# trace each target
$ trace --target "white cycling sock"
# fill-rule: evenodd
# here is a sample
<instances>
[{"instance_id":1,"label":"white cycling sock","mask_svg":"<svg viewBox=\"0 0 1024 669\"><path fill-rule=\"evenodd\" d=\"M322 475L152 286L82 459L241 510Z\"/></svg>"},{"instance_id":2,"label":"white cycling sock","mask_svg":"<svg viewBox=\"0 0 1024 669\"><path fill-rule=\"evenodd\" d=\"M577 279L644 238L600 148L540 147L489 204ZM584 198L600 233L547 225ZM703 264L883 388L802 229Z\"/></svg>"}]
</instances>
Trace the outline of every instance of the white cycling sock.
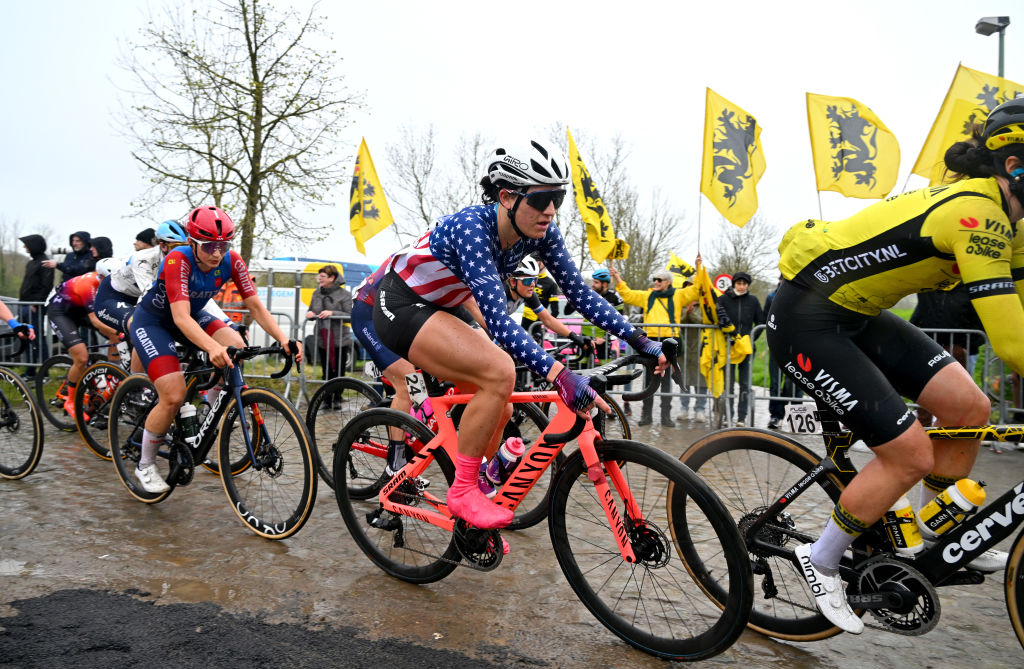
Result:
<instances>
[{"instance_id":1,"label":"white cycling sock","mask_svg":"<svg viewBox=\"0 0 1024 669\"><path fill-rule=\"evenodd\" d=\"M827 575L831 575L837 572L839 564L843 554L856 538L845 532L830 518L822 534L812 546L811 555L811 561L815 567Z\"/></svg>"},{"instance_id":2,"label":"white cycling sock","mask_svg":"<svg viewBox=\"0 0 1024 669\"><path fill-rule=\"evenodd\" d=\"M140 470L155 462L157 453L161 445L164 444L165 434L156 435L152 433L146 428L143 433L141 452L138 468Z\"/></svg>"}]
</instances>

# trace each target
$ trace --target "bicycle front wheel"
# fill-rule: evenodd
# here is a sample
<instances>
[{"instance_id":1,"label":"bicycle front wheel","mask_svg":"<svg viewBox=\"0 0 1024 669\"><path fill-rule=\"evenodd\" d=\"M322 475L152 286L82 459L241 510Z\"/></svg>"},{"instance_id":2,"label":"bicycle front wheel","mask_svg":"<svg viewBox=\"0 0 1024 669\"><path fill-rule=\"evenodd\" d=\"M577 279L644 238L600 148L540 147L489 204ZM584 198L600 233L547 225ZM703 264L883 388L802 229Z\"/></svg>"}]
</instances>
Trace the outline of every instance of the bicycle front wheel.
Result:
<instances>
[{"instance_id":1,"label":"bicycle front wheel","mask_svg":"<svg viewBox=\"0 0 1024 669\"><path fill-rule=\"evenodd\" d=\"M243 421L250 440L254 457L250 456L250 465L235 473L222 468L220 473L224 489L235 513L251 531L262 537L276 540L288 538L300 530L309 518L314 505L317 489L315 461L305 424L292 405L274 391L262 388L248 388L241 392L241 411L234 397L230 401L221 428L219 446L219 462L234 462L245 445Z\"/></svg>"},{"instance_id":2,"label":"bicycle front wheel","mask_svg":"<svg viewBox=\"0 0 1024 669\"><path fill-rule=\"evenodd\" d=\"M1020 644L1024 647L1024 573L1021 568L1024 564L1024 530L1016 538L1009 553L1004 579L1005 599L1008 613L1012 626Z\"/></svg>"},{"instance_id":3,"label":"bicycle front wheel","mask_svg":"<svg viewBox=\"0 0 1024 669\"><path fill-rule=\"evenodd\" d=\"M70 432L75 430L74 418L64 411L64 402L68 395L67 380L67 373L72 365L72 359L67 355L54 355L43 362L36 374L35 384L37 403L44 417L53 425L61 430Z\"/></svg>"},{"instance_id":4,"label":"bicycle front wheel","mask_svg":"<svg viewBox=\"0 0 1024 669\"><path fill-rule=\"evenodd\" d=\"M41 457L44 442L42 418L41 413L32 398L30 390L18 375L8 369L0 367L0 477L8 479L20 479L31 473L36 467Z\"/></svg>"},{"instance_id":5,"label":"bicycle front wheel","mask_svg":"<svg viewBox=\"0 0 1024 669\"><path fill-rule=\"evenodd\" d=\"M564 575L582 602L607 628L629 644L652 655L668 659L701 660L724 651L738 638L746 625L752 599L752 578L740 535L721 502L697 476L670 456L649 446L629 441L605 441L597 446L612 496L600 498L580 452L573 453L558 473L553 492L549 522L551 540ZM717 602L709 598L688 572L675 541L675 527L685 513L695 525L699 510L703 539L716 547L721 558L718 567L725 596ZM626 532L637 561L630 564L622 558L616 532ZM613 530L608 523L604 505L614 502L625 525Z\"/></svg>"},{"instance_id":6,"label":"bicycle front wheel","mask_svg":"<svg viewBox=\"0 0 1024 669\"><path fill-rule=\"evenodd\" d=\"M712 433L697 441L679 458L698 475L719 495L740 529L751 523L819 463L819 458L799 443L772 432L740 428ZM833 636L841 631L820 614L806 582L792 560L754 548L749 555L764 595L756 598L750 618L750 627L766 635L793 641L813 641ZM815 540L825 526L844 486L833 474L822 482L807 488L779 514L762 527L756 538L790 552L796 545ZM713 569L714 550L704 545L700 535L681 525L680 543L683 557L693 573L704 575L698 580L712 598L721 601L723 587L716 581Z\"/></svg>"},{"instance_id":7,"label":"bicycle front wheel","mask_svg":"<svg viewBox=\"0 0 1024 669\"><path fill-rule=\"evenodd\" d=\"M343 519L350 534L367 557L388 574L405 581L418 584L434 582L450 574L457 566L460 556L451 532L411 516L395 515L382 509L376 496L370 499L351 496L349 486L353 472L348 465L354 460L353 453L369 448L387 447L390 433L403 433L407 443L419 452L435 436L428 428L408 414L389 409L371 409L354 418L339 435L334 465L336 499ZM427 511L446 509L446 494L454 476L454 469L445 451L440 448L427 456L429 463L425 471L414 481L407 481L393 493L395 501L419 507ZM366 482L357 478L354 485L361 488Z\"/></svg>"},{"instance_id":8,"label":"bicycle front wheel","mask_svg":"<svg viewBox=\"0 0 1024 669\"><path fill-rule=\"evenodd\" d=\"M306 423L314 446L318 471L322 479L333 489L334 485L332 470L338 435L349 421L364 410L378 406L383 399L369 384L350 377L339 377L326 382L312 397L306 415ZM352 453L356 460L349 464L361 470L372 470L378 474L383 470L383 464L377 455ZM377 494L375 490L367 494Z\"/></svg>"},{"instance_id":9,"label":"bicycle front wheel","mask_svg":"<svg viewBox=\"0 0 1024 669\"><path fill-rule=\"evenodd\" d=\"M120 365L106 361L101 361L87 368L75 389L75 423L81 437L91 451L104 460L111 460L110 451L107 441L107 428L110 409L110 401L119 383L128 376Z\"/></svg>"},{"instance_id":10,"label":"bicycle front wheel","mask_svg":"<svg viewBox=\"0 0 1024 669\"><path fill-rule=\"evenodd\" d=\"M158 398L151 380L144 374L132 374L120 383L111 399L108 423L108 445L117 476L131 495L139 501L152 504L160 502L169 496L175 484L169 481L172 489L161 493L148 493L135 476L141 454L141 447L145 421L149 413L157 403ZM167 480L170 473L170 463L165 449L154 461L163 479Z\"/></svg>"}]
</instances>

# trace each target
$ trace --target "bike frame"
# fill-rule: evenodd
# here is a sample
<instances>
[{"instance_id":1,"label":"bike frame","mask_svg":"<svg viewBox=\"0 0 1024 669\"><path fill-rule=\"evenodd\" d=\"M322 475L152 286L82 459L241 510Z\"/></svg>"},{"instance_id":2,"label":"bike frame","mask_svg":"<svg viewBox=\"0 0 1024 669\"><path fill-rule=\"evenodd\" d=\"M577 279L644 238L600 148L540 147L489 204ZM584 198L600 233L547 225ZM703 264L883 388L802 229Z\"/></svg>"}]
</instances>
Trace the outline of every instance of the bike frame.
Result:
<instances>
[{"instance_id":1,"label":"bike frame","mask_svg":"<svg viewBox=\"0 0 1024 669\"><path fill-rule=\"evenodd\" d=\"M627 529L617 506L605 473L610 476L633 521L641 521L642 515L617 464L610 461L602 464L597 453L597 443L601 438L590 417L582 418L564 404L556 391L538 392L513 392L510 399L511 403L554 403L558 410L539 437L530 447L513 473L497 492L493 500L498 505L514 510L538 481L566 444L562 439L582 422L582 430L576 439L586 464L589 478L594 485L624 560L631 563L636 561ZM454 529L456 520L450 513L444 500L425 493L437 511L432 511L392 501L388 498L405 480L413 480L425 471L438 448L444 449L454 464L458 437L451 415L452 407L470 402L473 394L455 394L430 397L438 423L438 432L380 491L378 499L382 508L396 514L410 516L450 531Z\"/></svg>"},{"instance_id":2,"label":"bike frame","mask_svg":"<svg viewBox=\"0 0 1024 669\"><path fill-rule=\"evenodd\" d=\"M942 585L965 565L1012 534L1024 520L1024 479L984 508L941 535L936 543L916 556L911 564L935 585ZM817 466L804 476L766 510L749 529L744 539L760 551L793 560L793 552L759 540L757 535L761 528L810 487L820 483L830 475L836 476L846 486L858 472L848 455L848 450L854 439L853 433L840 429L837 421L825 417L822 421L826 453ZM929 435L942 439L971 439L992 438L1001 441L1024 441L1024 426L981 426L957 428L926 428ZM854 550L865 548L874 533L885 537L880 520L853 543ZM853 581L858 575L850 558L843 556L839 569L845 581Z\"/></svg>"}]
</instances>

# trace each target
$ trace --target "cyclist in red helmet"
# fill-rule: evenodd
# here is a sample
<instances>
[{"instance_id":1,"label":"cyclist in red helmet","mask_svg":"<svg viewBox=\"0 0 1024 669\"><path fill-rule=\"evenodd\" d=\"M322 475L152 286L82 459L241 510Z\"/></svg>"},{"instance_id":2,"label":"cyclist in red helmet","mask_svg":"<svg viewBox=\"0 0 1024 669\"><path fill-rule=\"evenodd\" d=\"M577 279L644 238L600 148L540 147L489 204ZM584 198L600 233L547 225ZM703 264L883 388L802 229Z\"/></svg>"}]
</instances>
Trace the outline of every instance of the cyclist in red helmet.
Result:
<instances>
[{"instance_id":1,"label":"cyclist in red helmet","mask_svg":"<svg viewBox=\"0 0 1024 669\"><path fill-rule=\"evenodd\" d=\"M288 350L290 339L259 299L245 263L239 254L229 249L236 230L233 221L219 207L199 207L189 214L186 224L189 245L176 248L167 254L152 287L140 299L133 316L130 332L135 349L158 393L159 401L146 419L141 456L136 475L145 490L155 494L169 489L154 465L156 453L185 396L185 382L175 350L175 342L189 341L208 353L212 363L218 367L231 366L226 347L244 345L240 335L223 321L206 311L205 305L228 280L233 280L247 309L263 330ZM296 361L302 361L301 348L296 341Z\"/></svg>"}]
</instances>

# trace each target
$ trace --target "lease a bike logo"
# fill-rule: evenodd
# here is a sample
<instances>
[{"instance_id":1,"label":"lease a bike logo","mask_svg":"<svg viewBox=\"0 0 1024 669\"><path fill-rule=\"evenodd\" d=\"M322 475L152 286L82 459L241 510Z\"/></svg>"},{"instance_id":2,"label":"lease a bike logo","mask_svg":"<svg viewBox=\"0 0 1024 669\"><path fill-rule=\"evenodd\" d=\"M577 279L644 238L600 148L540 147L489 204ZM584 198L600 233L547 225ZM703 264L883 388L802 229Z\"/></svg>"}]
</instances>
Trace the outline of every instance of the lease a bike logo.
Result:
<instances>
[{"instance_id":1,"label":"lease a bike logo","mask_svg":"<svg viewBox=\"0 0 1024 669\"><path fill-rule=\"evenodd\" d=\"M976 228L979 224L978 220L972 217L967 217L969 218L964 218L960 219L960 224L965 227L970 228Z\"/></svg>"},{"instance_id":2,"label":"lease a bike logo","mask_svg":"<svg viewBox=\"0 0 1024 669\"><path fill-rule=\"evenodd\" d=\"M810 359L800 352L797 356L797 363L801 370L805 372L809 372L812 368L812 364Z\"/></svg>"}]
</instances>

